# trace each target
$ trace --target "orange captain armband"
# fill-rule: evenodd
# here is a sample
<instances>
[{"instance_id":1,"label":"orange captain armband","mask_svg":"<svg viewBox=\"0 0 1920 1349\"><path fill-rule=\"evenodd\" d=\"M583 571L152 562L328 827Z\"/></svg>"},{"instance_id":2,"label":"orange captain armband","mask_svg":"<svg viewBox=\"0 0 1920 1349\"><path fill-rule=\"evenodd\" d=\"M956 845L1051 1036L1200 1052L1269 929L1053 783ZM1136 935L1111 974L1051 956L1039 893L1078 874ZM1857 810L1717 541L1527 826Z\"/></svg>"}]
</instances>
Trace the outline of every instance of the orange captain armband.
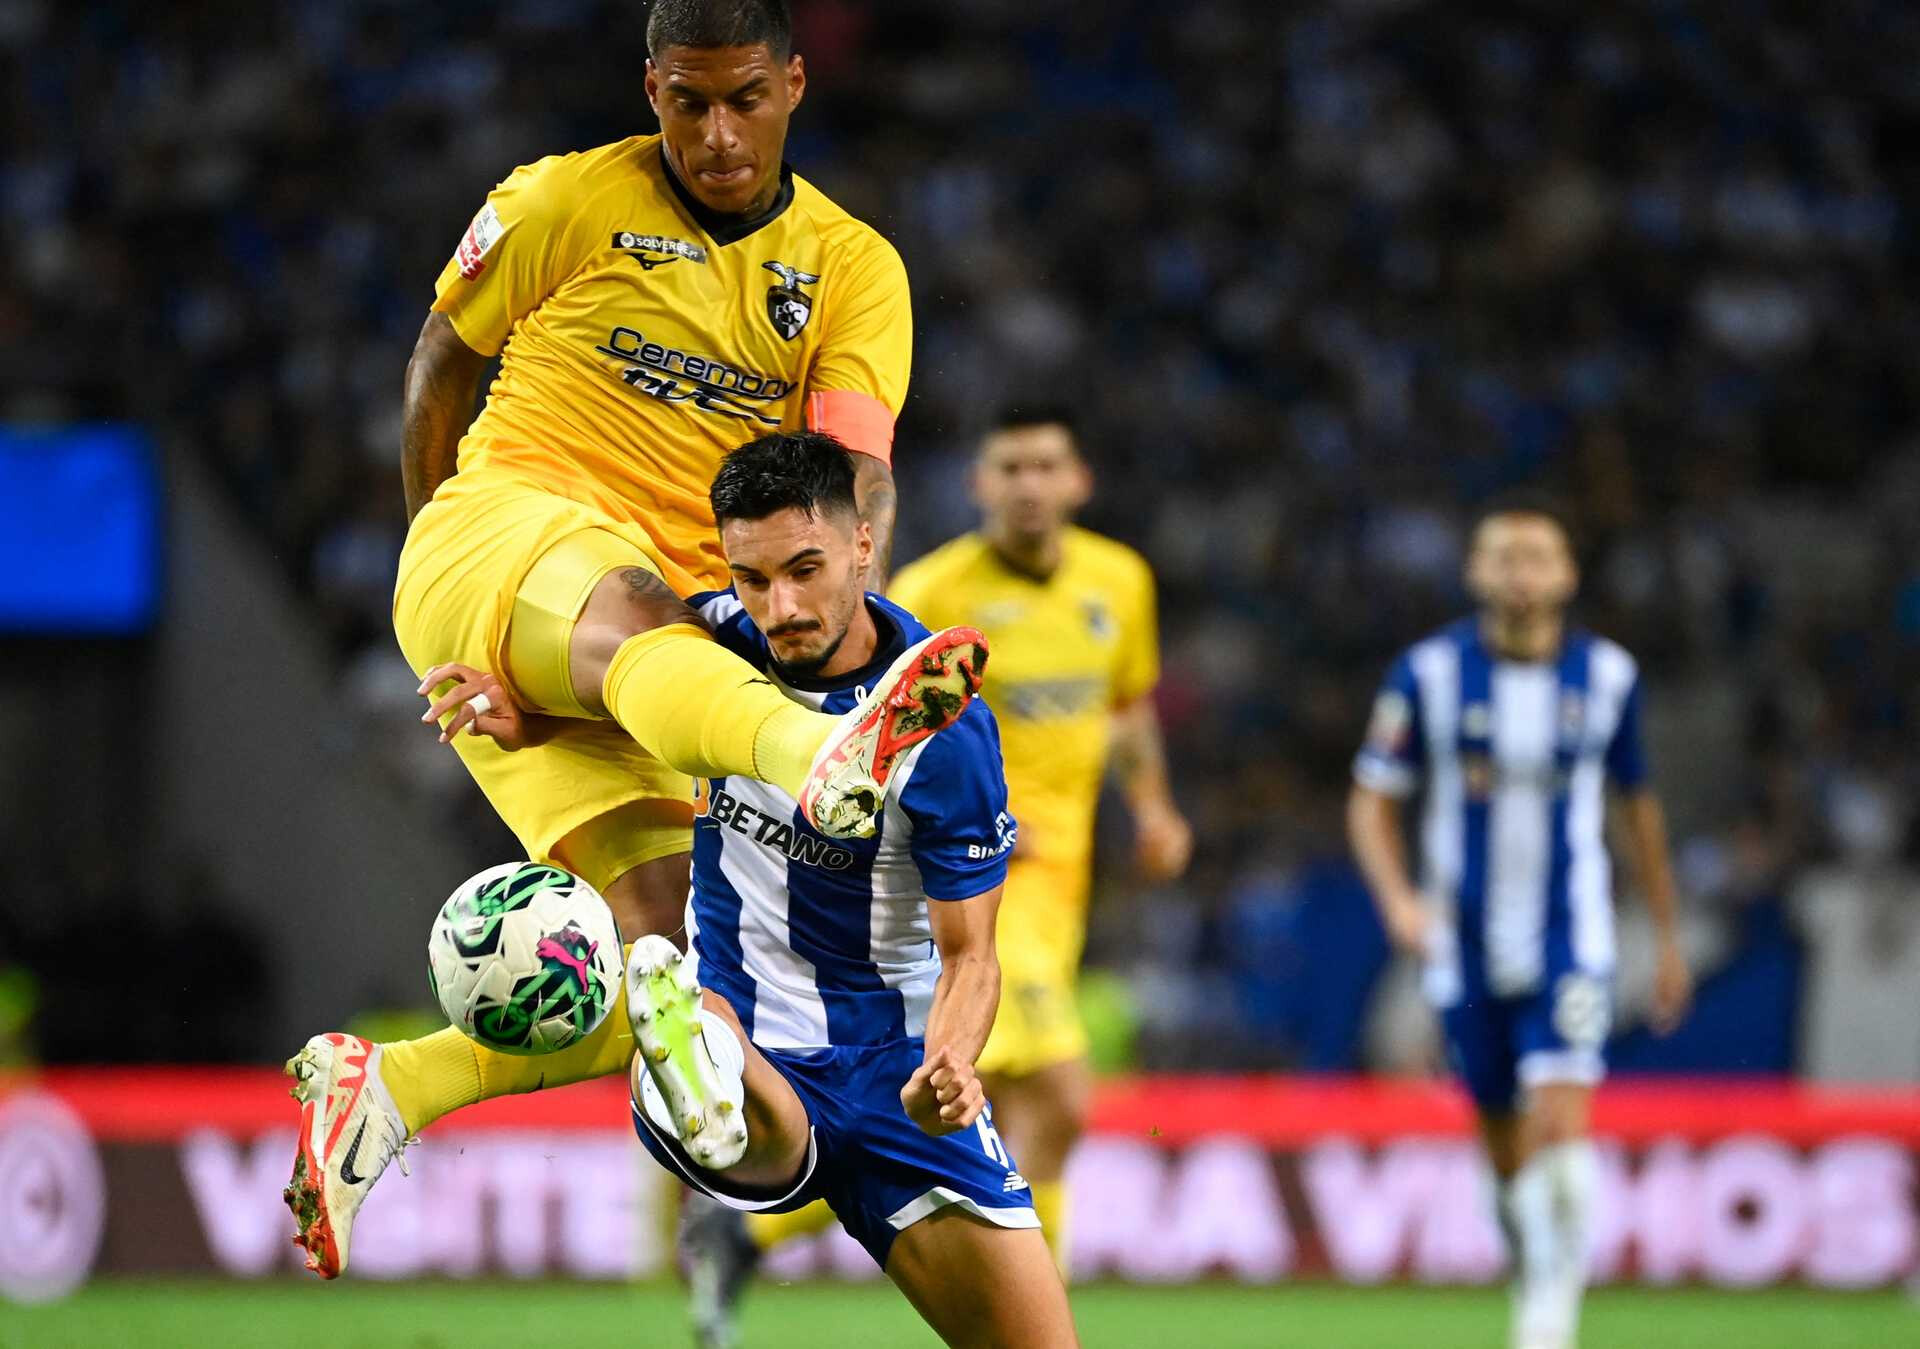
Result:
<instances>
[{"instance_id":1,"label":"orange captain armband","mask_svg":"<svg viewBox=\"0 0 1920 1349\"><path fill-rule=\"evenodd\" d=\"M849 390L825 390L808 394L806 412L809 429L831 434L850 450L870 456L890 467L896 417L884 402L867 394Z\"/></svg>"}]
</instances>

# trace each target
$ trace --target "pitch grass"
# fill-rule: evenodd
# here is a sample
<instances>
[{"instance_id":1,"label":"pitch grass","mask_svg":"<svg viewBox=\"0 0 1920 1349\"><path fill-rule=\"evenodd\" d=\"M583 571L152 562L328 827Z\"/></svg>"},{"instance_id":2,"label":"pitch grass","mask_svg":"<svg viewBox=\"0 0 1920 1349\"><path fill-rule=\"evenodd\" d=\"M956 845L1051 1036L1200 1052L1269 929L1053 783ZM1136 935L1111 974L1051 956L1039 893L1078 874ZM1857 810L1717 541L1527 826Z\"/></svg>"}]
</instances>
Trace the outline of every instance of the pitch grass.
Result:
<instances>
[{"instance_id":1,"label":"pitch grass","mask_svg":"<svg viewBox=\"0 0 1920 1349\"><path fill-rule=\"evenodd\" d=\"M611 1345L671 1349L689 1344L680 1292L671 1284L453 1283L320 1285L291 1279L256 1283L116 1280L97 1283L63 1304L27 1308L0 1303L0 1349L251 1349L268 1346L322 1346L326 1349L474 1349ZM1395 1287L1360 1289L1307 1285L1255 1289L1208 1284L1165 1288L1091 1284L1075 1291L1076 1314L1087 1349L1497 1349L1504 1344L1504 1301L1497 1291ZM1785 1289L1745 1293L1679 1288L1665 1291L1602 1290L1590 1298L1582 1349L1874 1349L1920 1345L1920 1306L1902 1293L1841 1294ZM915 1349L938 1344L889 1286L826 1284L756 1288L745 1315L743 1349Z\"/></svg>"}]
</instances>

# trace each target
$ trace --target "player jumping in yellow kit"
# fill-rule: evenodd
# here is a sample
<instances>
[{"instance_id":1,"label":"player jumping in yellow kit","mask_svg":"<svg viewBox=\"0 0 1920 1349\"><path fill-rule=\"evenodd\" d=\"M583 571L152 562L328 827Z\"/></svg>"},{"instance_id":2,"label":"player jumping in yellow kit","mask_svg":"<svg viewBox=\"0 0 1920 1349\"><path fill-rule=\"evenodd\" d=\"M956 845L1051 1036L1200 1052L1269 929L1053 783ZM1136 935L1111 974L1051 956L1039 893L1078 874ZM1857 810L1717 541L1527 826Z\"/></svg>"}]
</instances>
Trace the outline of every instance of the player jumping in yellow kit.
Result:
<instances>
[{"instance_id":1,"label":"player jumping in yellow kit","mask_svg":"<svg viewBox=\"0 0 1920 1349\"><path fill-rule=\"evenodd\" d=\"M645 89L662 131L520 167L491 193L446 266L406 375L403 466L411 520L393 606L399 644L428 689L452 683L432 709L492 804L532 856L573 870L605 893L627 938L676 929L687 889L693 776L753 775L792 792L821 833L868 835L894 756L957 716L985 661L976 633L938 633L908 653L859 708L838 719L796 705L709 635L679 597L728 583L706 492L724 452L773 428L827 430L854 452L860 504L884 570L893 521L892 431L909 380L911 321L906 274L894 249L781 162L788 122L807 85L784 0L657 0L649 20ZM317 1035L288 1065L303 1118L288 1196L312 1270L332 1278L346 1267L352 1222L369 1188L412 1135L450 1111L485 1098L624 1071L633 1050L624 1015L610 1015L596 1035L560 1054L521 1058L492 1053L455 1030L384 1046L342 1034ZM446 674L452 664L498 672L503 696L544 717L545 741L513 755L467 729L493 701ZM503 363L479 417L471 416L481 373L496 353Z\"/></svg>"}]
</instances>

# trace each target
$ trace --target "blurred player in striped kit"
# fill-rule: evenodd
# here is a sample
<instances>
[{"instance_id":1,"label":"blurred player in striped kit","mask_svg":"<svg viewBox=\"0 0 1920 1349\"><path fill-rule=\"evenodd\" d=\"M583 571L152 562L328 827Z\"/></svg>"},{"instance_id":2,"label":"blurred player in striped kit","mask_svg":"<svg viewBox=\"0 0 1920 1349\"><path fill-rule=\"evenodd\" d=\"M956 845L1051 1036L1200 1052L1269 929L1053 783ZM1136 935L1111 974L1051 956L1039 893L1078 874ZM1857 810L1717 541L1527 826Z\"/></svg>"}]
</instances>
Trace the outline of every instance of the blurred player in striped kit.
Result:
<instances>
[{"instance_id":1,"label":"blurred player in striped kit","mask_svg":"<svg viewBox=\"0 0 1920 1349\"><path fill-rule=\"evenodd\" d=\"M1597 1169L1588 1133L1592 1092L1604 1075L1603 1046L1611 1021L1614 936L1611 866L1604 831L1607 784L1613 785L1630 858L1659 935L1653 1013L1656 1029L1670 1029L1686 1012L1692 981L1680 950L1663 812L1651 787L1642 744L1641 682L1634 659L1617 644L1569 625L1564 614L1579 582L1569 529L1549 505L1515 498L1485 512L1472 535L1466 579L1480 611L1413 645L1395 662L1377 698L1349 802L1349 838L1394 942L1425 960L1425 989L1441 1015L1449 1059L1474 1100L1495 1183L1497 1211L1515 1271L1512 1343L1519 1349L1558 1349L1575 1343ZM1421 790L1419 882L1409 869L1402 833L1402 802Z\"/></svg>"}]
</instances>

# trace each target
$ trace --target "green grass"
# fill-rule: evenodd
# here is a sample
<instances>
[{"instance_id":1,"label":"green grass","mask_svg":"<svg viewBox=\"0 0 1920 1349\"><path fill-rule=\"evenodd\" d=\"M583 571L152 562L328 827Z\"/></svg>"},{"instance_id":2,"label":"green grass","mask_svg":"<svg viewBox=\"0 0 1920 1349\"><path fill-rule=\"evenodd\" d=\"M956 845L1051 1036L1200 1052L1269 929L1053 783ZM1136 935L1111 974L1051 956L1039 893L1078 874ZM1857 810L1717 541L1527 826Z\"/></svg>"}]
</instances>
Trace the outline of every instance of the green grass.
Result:
<instances>
[{"instance_id":1,"label":"green grass","mask_svg":"<svg viewBox=\"0 0 1920 1349\"><path fill-rule=\"evenodd\" d=\"M668 1349L688 1344L680 1295L673 1286L493 1282L485 1285L268 1282L251 1284L116 1280L97 1283L65 1303L28 1309L0 1304L0 1349L172 1349L298 1345L315 1349L487 1349L491 1346ZM1222 1285L1164 1288L1094 1285L1075 1290L1076 1315L1087 1349L1281 1349L1292 1345L1320 1349L1497 1349L1504 1344L1504 1299L1497 1291L1392 1287L1368 1290L1312 1285L1251 1289ZM1663 1291L1603 1290L1590 1297L1582 1349L1859 1349L1920 1344L1920 1306L1898 1293L1832 1294L1790 1289L1744 1293L1683 1289ZM937 1344L890 1287L826 1284L757 1288L745 1318L744 1349L914 1349Z\"/></svg>"}]
</instances>

